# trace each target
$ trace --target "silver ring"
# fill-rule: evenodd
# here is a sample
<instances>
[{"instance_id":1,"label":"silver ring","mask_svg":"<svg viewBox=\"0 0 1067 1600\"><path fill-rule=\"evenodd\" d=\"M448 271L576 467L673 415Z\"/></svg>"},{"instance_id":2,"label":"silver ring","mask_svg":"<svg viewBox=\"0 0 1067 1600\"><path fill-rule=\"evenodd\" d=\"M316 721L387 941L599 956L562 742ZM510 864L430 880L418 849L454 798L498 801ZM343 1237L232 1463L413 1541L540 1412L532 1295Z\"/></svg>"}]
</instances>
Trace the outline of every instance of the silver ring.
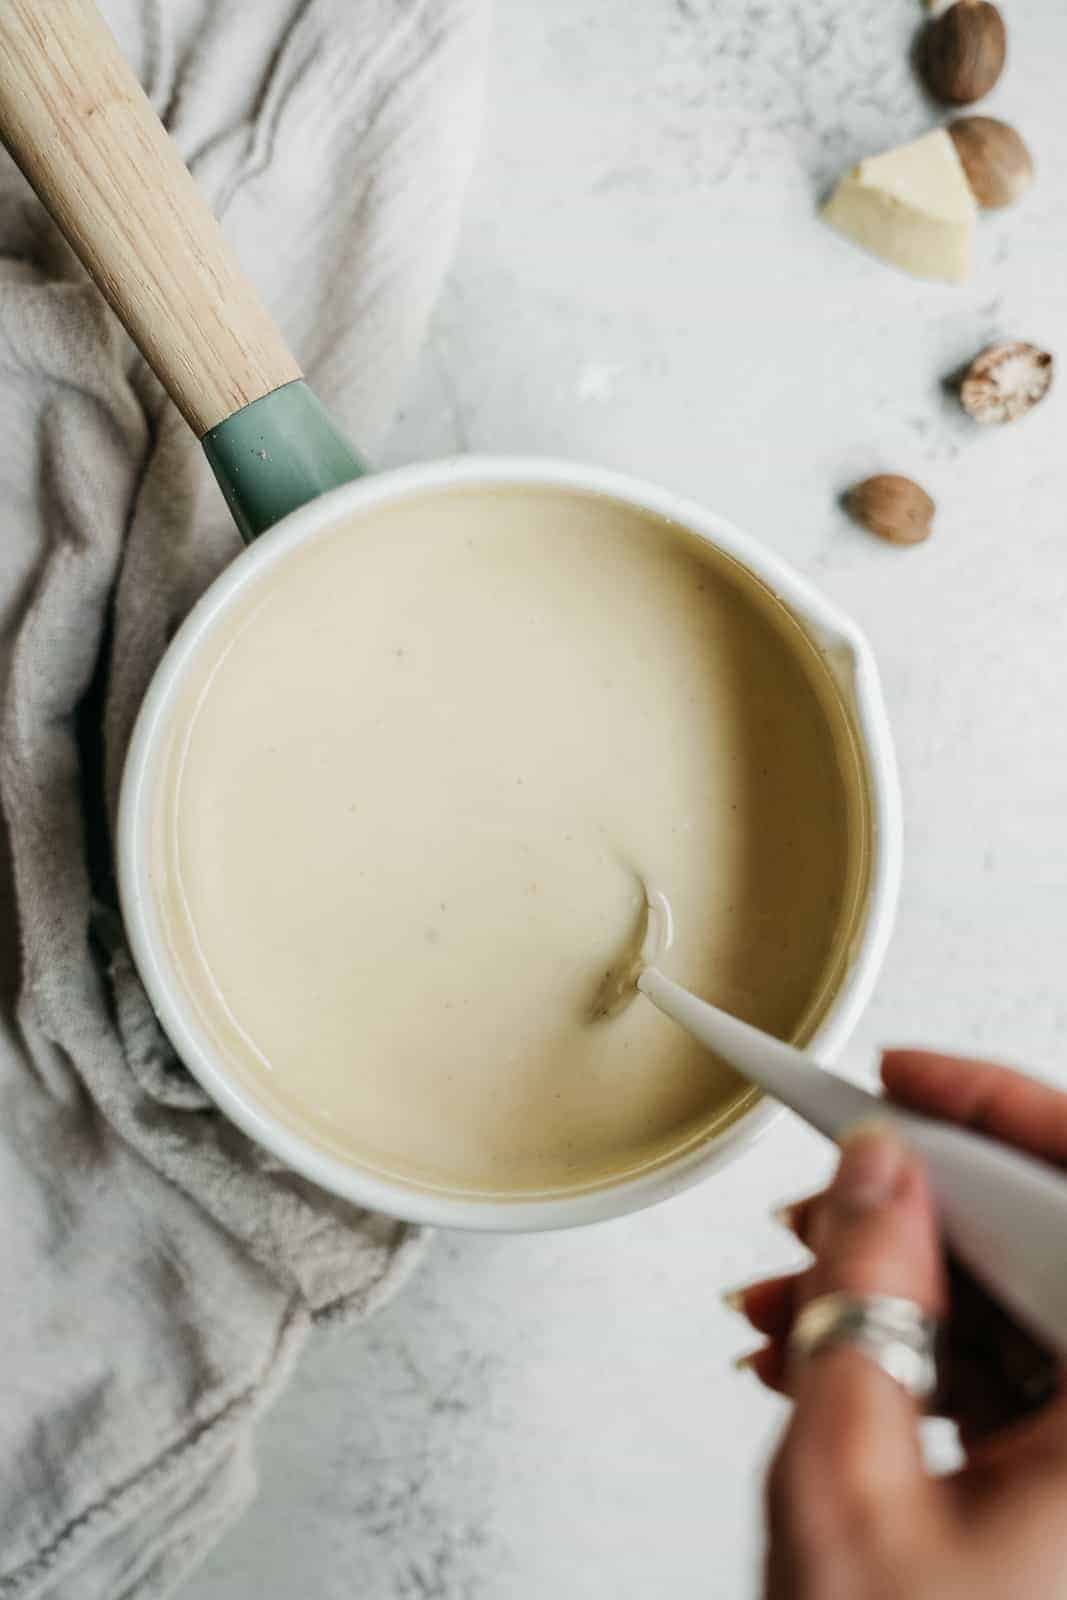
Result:
<instances>
[{"instance_id":1,"label":"silver ring","mask_svg":"<svg viewBox=\"0 0 1067 1600\"><path fill-rule=\"evenodd\" d=\"M927 1401L937 1388L936 1348L938 1325L916 1302L905 1298L882 1295L836 1292L817 1297L804 1307L794 1323L789 1342L790 1359L801 1363L828 1349L845 1344L857 1349L907 1390L916 1400Z\"/></svg>"}]
</instances>

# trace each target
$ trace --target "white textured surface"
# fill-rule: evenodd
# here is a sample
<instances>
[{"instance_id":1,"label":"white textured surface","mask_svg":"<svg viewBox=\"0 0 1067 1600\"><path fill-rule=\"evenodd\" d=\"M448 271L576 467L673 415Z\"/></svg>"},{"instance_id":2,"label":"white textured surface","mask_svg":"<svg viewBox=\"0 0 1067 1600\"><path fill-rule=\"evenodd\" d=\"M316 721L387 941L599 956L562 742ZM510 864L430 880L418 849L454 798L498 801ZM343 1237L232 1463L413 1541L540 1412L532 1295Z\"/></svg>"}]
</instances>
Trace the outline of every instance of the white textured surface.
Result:
<instances>
[{"instance_id":1,"label":"white textured surface","mask_svg":"<svg viewBox=\"0 0 1067 1600\"><path fill-rule=\"evenodd\" d=\"M1064 713L1067 529L1064 524L1067 385L1025 422L996 433L970 426L941 391L941 379L995 335L1035 338L1067 360L1065 296L1067 127L1055 61L1067 63L1067 10L1056 0L1007 6L1013 60L990 105L1030 137L1042 174L1019 210L982 220L975 283L961 291L917 284L866 259L814 221L814 203L843 164L923 130L930 118L906 61L918 9L906 0L645 0L498 0L491 110L462 250L389 458L396 461L466 449L557 452L632 470L699 497L782 551L868 628L883 667L904 773L908 841L901 918L883 983L850 1055L866 1071L879 1041L916 1040L1000 1054L1067 1081L1067 1004L1062 951L1067 885L1067 718ZM306 1593L320 1600L641 1600L664 1593L742 1600L758 1592L759 1475L782 1410L728 1364L747 1336L718 1300L721 1288L796 1258L768 1208L811 1187L827 1169L816 1140L784 1120L743 1164L660 1210L577 1234L513 1240L442 1237L416 1282L366 1331L322 1337L261 1434L261 1499L186 1591L192 1600L255 1600ZM834 498L853 478L884 468L920 477L941 507L935 539L916 551L884 548L845 521Z\"/></svg>"}]
</instances>

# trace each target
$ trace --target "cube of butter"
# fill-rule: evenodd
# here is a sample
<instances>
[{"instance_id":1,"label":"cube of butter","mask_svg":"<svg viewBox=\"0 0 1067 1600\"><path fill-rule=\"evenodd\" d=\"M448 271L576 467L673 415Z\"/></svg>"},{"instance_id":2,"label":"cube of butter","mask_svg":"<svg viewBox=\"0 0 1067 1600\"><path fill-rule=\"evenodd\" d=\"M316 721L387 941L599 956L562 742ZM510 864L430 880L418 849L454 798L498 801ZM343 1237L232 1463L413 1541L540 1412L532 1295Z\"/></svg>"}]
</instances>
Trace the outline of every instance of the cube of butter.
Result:
<instances>
[{"instance_id":1,"label":"cube of butter","mask_svg":"<svg viewBox=\"0 0 1067 1600\"><path fill-rule=\"evenodd\" d=\"M976 204L954 144L947 132L939 128L908 144L863 161L843 176L822 212L824 219L846 236L880 258L916 276L960 284L969 277L972 239L977 211Z\"/></svg>"}]
</instances>

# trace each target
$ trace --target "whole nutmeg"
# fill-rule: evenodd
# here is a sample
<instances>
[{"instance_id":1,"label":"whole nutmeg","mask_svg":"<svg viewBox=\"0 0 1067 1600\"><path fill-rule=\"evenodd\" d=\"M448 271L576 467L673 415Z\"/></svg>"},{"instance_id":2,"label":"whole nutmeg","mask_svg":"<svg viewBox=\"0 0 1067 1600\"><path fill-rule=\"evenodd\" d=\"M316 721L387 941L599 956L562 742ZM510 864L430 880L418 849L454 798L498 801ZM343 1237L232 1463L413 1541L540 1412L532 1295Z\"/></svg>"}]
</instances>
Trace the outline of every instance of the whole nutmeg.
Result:
<instances>
[{"instance_id":1,"label":"whole nutmeg","mask_svg":"<svg viewBox=\"0 0 1067 1600\"><path fill-rule=\"evenodd\" d=\"M987 208L1000 208L1014 203L1033 183L1034 165L1028 148L1016 130L1001 120L984 116L965 116L955 121L947 127L978 205Z\"/></svg>"},{"instance_id":2,"label":"whole nutmeg","mask_svg":"<svg viewBox=\"0 0 1067 1600\"><path fill-rule=\"evenodd\" d=\"M989 346L976 357L967 369L960 386L960 400L963 407L974 420L984 424L1010 422L1027 413L1045 397L1051 385L1054 367L1052 355L1031 344L1023 342L1004 342Z\"/></svg>"},{"instance_id":3,"label":"whole nutmeg","mask_svg":"<svg viewBox=\"0 0 1067 1600\"><path fill-rule=\"evenodd\" d=\"M970 104L988 93L1000 77L1006 59L1006 31L1002 16L991 0L957 0L947 11L929 21L921 46L920 57L924 77L931 92L941 101L950 104Z\"/></svg>"},{"instance_id":4,"label":"whole nutmeg","mask_svg":"<svg viewBox=\"0 0 1067 1600\"><path fill-rule=\"evenodd\" d=\"M880 474L859 482L847 491L844 504L854 519L871 532L892 543L906 545L921 543L931 534L936 504L918 484L906 477L894 474Z\"/></svg>"}]
</instances>

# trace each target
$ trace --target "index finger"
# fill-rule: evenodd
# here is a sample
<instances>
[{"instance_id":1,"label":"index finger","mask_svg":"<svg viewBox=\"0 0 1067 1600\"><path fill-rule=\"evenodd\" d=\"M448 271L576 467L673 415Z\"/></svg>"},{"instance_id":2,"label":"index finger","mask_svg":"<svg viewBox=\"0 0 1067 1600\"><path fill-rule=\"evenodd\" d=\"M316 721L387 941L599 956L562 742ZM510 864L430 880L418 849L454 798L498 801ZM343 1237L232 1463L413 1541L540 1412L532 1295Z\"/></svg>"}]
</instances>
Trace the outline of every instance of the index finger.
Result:
<instances>
[{"instance_id":1,"label":"index finger","mask_svg":"<svg viewBox=\"0 0 1067 1600\"><path fill-rule=\"evenodd\" d=\"M859 1507L881 1517L924 1496L926 1487L918 1429L918 1409L912 1396L862 1351L844 1343L815 1353L794 1372L794 1414L778 1468L778 1485L792 1497L800 1494L809 1514L845 1520ZM933 1205L921 1164L889 1130L872 1125L846 1140L836 1178L816 1210L811 1241L817 1260L800 1284L798 1300L801 1304L831 1293L904 1297L934 1317L943 1310L945 1287ZM814 1486L809 1495L802 1485L809 1479Z\"/></svg>"},{"instance_id":2,"label":"index finger","mask_svg":"<svg viewBox=\"0 0 1067 1600\"><path fill-rule=\"evenodd\" d=\"M1020 1148L1057 1165L1067 1165L1067 1095L1013 1070L992 1063L919 1050L886 1050L881 1065L882 1079L892 1099L920 1112L952 1121Z\"/></svg>"}]
</instances>

